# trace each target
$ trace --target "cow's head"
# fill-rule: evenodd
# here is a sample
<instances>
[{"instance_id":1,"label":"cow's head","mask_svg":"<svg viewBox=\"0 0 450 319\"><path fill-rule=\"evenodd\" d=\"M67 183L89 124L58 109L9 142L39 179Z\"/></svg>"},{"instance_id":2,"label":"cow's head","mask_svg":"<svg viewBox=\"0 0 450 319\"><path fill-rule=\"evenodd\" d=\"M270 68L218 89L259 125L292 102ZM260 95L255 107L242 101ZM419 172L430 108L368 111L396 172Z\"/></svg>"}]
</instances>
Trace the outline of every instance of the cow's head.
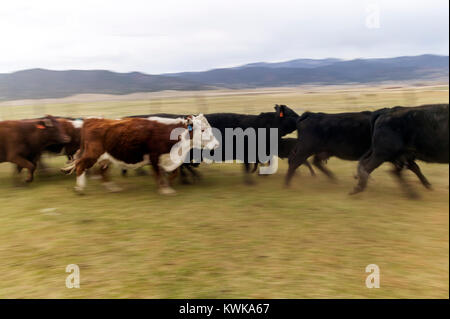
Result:
<instances>
[{"instance_id":1,"label":"cow's head","mask_svg":"<svg viewBox=\"0 0 450 319\"><path fill-rule=\"evenodd\" d=\"M188 130L189 128L189 121L193 122L191 126L191 131L193 131L194 143L195 146L208 149L215 149L219 146L219 142L216 138L213 133L212 128L206 118L202 113L196 116L188 116ZM201 141L195 140L201 138Z\"/></svg>"},{"instance_id":2,"label":"cow's head","mask_svg":"<svg viewBox=\"0 0 450 319\"><path fill-rule=\"evenodd\" d=\"M36 128L40 130L45 139L45 144L49 145L56 144L64 144L70 142L70 137L66 133L60 122L55 118L49 115L48 115L36 124Z\"/></svg>"},{"instance_id":3,"label":"cow's head","mask_svg":"<svg viewBox=\"0 0 450 319\"><path fill-rule=\"evenodd\" d=\"M274 122L272 127L277 127L279 130L279 135L280 137L288 134L296 130L296 122L299 116L298 114L286 105L275 105L274 110L275 108L275 117L273 121Z\"/></svg>"}]
</instances>

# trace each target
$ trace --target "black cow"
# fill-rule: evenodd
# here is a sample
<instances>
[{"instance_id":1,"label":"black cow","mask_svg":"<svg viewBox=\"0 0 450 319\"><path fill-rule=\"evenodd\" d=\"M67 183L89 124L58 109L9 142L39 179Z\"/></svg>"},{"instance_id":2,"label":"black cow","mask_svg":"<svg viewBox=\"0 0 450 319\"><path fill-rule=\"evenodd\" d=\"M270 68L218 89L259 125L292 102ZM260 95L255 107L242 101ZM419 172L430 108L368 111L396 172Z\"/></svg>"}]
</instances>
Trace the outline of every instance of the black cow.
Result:
<instances>
[{"instance_id":1,"label":"black cow","mask_svg":"<svg viewBox=\"0 0 450 319\"><path fill-rule=\"evenodd\" d=\"M371 117L375 112L365 111L363 112L355 112L332 114L306 112L298 119L297 123L298 139L296 147L289 157L289 168L286 177L286 185L289 185L291 179L297 167L305 163L308 158L314 154L313 164L320 170L330 178L334 179L334 174L323 165L324 161L333 156L346 160L357 161L368 151L371 145ZM424 177L420 171L419 167L413 162L407 164L399 159L391 162L395 165L396 170L402 170L405 166L418 175L422 181Z\"/></svg>"},{"instance_id":2,"label":"black cow","mask_svg":"<svg viewBox=\"0 0 450 319\"><path fill-rule=\"evenodd\" d=\"M370 173L386 161L393 162L414 163L414 159L432 163L449 163L449 104L437 104L435 105L425 105L417 107L397 107L390 110L385 109L381 111L372 118L372 127L373 133L371 138L372 142L371 148L366 152L359 162L358 169L358 176L359 182L351 194L355 194L363 191L366 187L368 178ZM410 196L415 197L416 195L408 186L402 177L400 168L396 174L400 182L407 190ZM421 179L423 184L429 184L428 181Z\"/></svg>"},{"instance_id":3,"label":"black cow","mask_svg":"<svg viewBox=\"0 0 450 319\"><path fill-rule=\"evenodd\" d=\"M256 115L248 115L232 113L214 113L205 115L212 127L217 129L221 135L221 139L217 136L218 140L222 140L220 145L222 156L221 161L241 160L244 164L245 173L244 178L247 183L252 183L250 176L251 154L248 153L248 145L249 141L245 139L244 144L245 154L238 154L236 139L234 136L232 141L226 141L226 129L241 129L244 131L249 128L254 129L256 134L256 144L260 136L258 130L260 127L266 129L265 133L266 143L266 155L271 155L267 153L270 149L270 139L269 134L271 127L278 130L278 139L292 132L296 129L296 121L299 117L297 113L285 105L274 105L275 112L267 112ZM233 142L234 149L231 154L227 154L224 146L228 143ZM258 151L257 144L254 150ZM259 162L257 157L255 163ZM214 152L218 152L217 148Z\"/></svg>"}]
</instances>

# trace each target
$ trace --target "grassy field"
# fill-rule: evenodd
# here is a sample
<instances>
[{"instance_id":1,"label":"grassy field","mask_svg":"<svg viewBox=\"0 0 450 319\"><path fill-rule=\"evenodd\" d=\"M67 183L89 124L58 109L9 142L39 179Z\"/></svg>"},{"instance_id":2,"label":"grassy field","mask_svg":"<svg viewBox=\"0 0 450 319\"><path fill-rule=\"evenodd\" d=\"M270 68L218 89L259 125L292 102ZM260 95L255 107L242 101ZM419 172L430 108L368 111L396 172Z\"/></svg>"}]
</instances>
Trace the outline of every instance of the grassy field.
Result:
<instances>
[{"instance_id":1,"label":"grassy field","mask_svg":"<svg viewBox=\"0 0 450 319\"><path fill-rule=\"evenodd\" d=\"M126 189L119 193L108 193L97 180L89 180L87 195L79 196L73 192L74 176L61 176L56 169L64 164L64 157L45 159L55 172L38 175L35 182L25 187L14 187L12 181L13 166L0 163L0 298L328 298L449 298L449 166L418 163L433 185L434 191L425 190L410 172L407 177L421 195L421 200L408 200L391 175L387 163L375 171L366 192L352 197L347 195L354 185L355 162L332 159L327 164L340 180L331 184L322 174L312 178L306 168L300 167L290 189L282 187L287 164L281 161L278 173L267 177L254 176L257 185L247 186L242 181L242 167L238 164L202 165L203 180L194 185L175 184L176 196L166 197L156 194L153 176L137 176L131 171L126 179L121 177L117 168L113 170L114 180ZM75 116L100 115L114 118L124 115L158 112L188 113L224 111L255 113L272 110L274 103L288 104L300 112L304 110L334 112L368 109L397 105L414 105L448 101L448 86L412 87L304 88L193 93L157 95L147 94L148 99L126 99L90 102L80 101L25 102L21 104L1 103L0 116L5 119L40 116L44 113ZM380 289L367 289L365 267L369 264L378 264L381 275ZM66 289L67 264L78 264L81 274L81 289Z\"/></svg>"}]
</instances>

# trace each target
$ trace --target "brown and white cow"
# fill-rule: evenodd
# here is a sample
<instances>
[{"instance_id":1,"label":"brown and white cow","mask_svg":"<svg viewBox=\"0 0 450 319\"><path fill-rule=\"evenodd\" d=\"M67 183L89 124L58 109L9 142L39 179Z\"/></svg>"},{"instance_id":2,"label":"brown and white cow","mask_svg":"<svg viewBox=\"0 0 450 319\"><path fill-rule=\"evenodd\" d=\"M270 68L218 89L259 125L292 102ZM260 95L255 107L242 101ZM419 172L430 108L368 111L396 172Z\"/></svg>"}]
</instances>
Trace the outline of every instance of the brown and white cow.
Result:
<instances>
[{"instance_id":1,"label":"brown and white cow","mask_svg":"<svg viewBox=\"0 0 450 319\"><path fill-rule=\"evenodd\" d=\"M0 121L0 162L10 162L17 165L17 170L20 174L23 168L28 169L28 177L25 182L33 182L33 177L37 162L45 149L51 145L68 143L71 139L64 131L60 123L51 115L41 119L28 120Z\"/></svg>"},{"instance_id":2,"label":"brown and white cow","mask_svg":"<svg viewBox=\"0 0 450 319\"><path fill-rule=\"evenodd\" d=\"M76 171L77 178L76 191L82 192L86 184L85 171L99 162L105 186L111 189L111 185L106 175L109 163L116 163L123 167L136 168L149 164L152 164L160 194L169 194L174 193L165 177L164 172L171 172L181 165L187 154L193 146L193 136L200 136L201 147L211 149L218 147L219 143L212 133L212 129L205 117L201 115L173 119L157 117L120 119L116 120L92 118L84 120L81 132L81 145L74 161L62 170L67 173Z\"/></svg>"}]
</instances>

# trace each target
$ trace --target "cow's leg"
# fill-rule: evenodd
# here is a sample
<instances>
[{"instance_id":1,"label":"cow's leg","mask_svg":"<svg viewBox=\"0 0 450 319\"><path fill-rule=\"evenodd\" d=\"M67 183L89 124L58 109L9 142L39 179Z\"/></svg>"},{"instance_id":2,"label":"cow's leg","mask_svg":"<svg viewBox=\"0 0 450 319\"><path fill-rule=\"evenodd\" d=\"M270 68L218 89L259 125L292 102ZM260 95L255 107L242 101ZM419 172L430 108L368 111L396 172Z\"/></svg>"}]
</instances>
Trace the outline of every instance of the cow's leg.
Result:
<instances>
[{"instance_id":1,"label":"cow's leg","mask_svg":"<svg viewBox=\"0 0 450 319\"><path fill-rule=\"evenodd\" d=\"M18 186L23 186L23 182L20 177L21 177L21 173L23 169L24 168L16 164L16 169L13 175L13 183L14 185L20 187Z\"/></svg>"},{"instance_id":2,"label":"cow's leg","mask_svg":"<svg viewBox=\"0 0 450 319\"><path fill-rule=\"evenodd\" d=\"M323 158L325 157L319 155L315 155L313 158L313 165L319 169L321 171L329 178L332 180L336 180L336 178L334 174L327 168L323 165L324 161L327 157Z\"/></svg>"},{"instance_id":3,"label":"cow's leg","mask_svg":"<svg viewBox=\"0 0 450 319\"><path fill-rule=\"evenodd\" d=\"M20 166L20 172L25 167L28 171L28 176L26 180L24 180L28 183L32 182L34 178L34 173L36 169L36 165L32 163L32 162L25 158L20 156L13 156L15 157L11 157L8 161L13 163L17 165L18 169Z\"/></svg>"},{"instance_id":4,"label":"cow's leg","mask_svg":"<svg viewBox=\"0 0 450 319\"><path fill-rule=\"evenodd\" d=\"M316 176L315 172L308 160L305 160L304 164L307 166L310 172L311 176Z\"/></svg>"},{"instance_id":5,"label":"cow's leg","mask_svg":"<svg viewBox=\"0 0 450 319\"><path fill-rule=\"evenodd\" d=\"M111 180L108 174L109 166L110 168L110 163L108 162L102 162L100 163L99 164L99 172L101 176L102 181L102 185L110 192L119 192L123 190L123 189L113 182Z\"/></svg>"},{"instance_id":6,"label":"cow's leg","mask_svg":"<svg viewBox=\"0 0 450 319\"><path fill-rule=\"evenodd\" d=\"M75 189L76 192L83 193L84 189L86 185L86 171L96 164L99 157L104 153L101 145L95 145L93 142L89 147L85 147L84 151L80 158L76 160L75 167L76 174L77 178Z\"/></svg>"},{"instance_id":7,"label":"cow's leg","mask_svg":"<svg viewBox=\"0 0 450 319\"><path fill-rule=\"evenodd\" d=\"M306 161L309 156L307 155L305 155L295 154L294 157L289 159L289 166L288 171L285 178L285 185L288 186L289 186L292 178L295 173L296 169Z\"/></svg>"},{"instance_id":8,"label":"cow's leg","mask_svg":"<svg viewBox=\"0 0 450 319\"><path fill-rule=\"evenodd\" d=\"M182 164L179 169L180 175L180 179L182 184L191 184L191 183L187 177L186 170L185 170L186 168L184 164Z\"/></svg>"},{"instance_id":9,"label":"cow's leg","mask_svg":"<svg viewBox=\"0 0 450 319\"><path fill-rule=\"evenodd\" d=\"M82 194L86 186L86 171L81 172L83 173L77 173L75 190L76 192Z\"/></svg>"},{"instance_id":10,"label":"cow's leg","mask_svg":"<svg viewBox=\"0 0 450 319\"><path fill-rule=\"evenodd\" d=\"M418 195L405 180L403 175L404 163L400 163L396 162L395 164L394 162L394 168L392 171L393 175L396 177L400 184L401 185L402 185L409 197L414 198L418 198Z\"/></svg>"},{"instance_id":11,"label":"cow's leg","mask_svg":"<svg viewBox=\"0 0 450 319\"><path fill-rule=\"evenodd\" d=\"M248 185L252 185L254 184L254 180L252 178L250 168L250 163L246 162L245 162L243 166L244 168L244 182Z\"/></svg>"},{"instance_id":12,"label":"cow's leg","mask_svg":"<svg viewBox=\"0 0 450 319\"><path fill-rule=\"evenodd\" d=\"M358 166L357 173L358 183L350 194L351 195L356 194L365 190L369 176L371 172L381 165L386 160L376 155L372 152L371 152L369 157L363 158L359 161Z\"/></svg>"},{"instance_id":13,"label":"cow's leg","mask_svg":"<svg viewBox=\"0 0 450 319\"><path fill-rule=\"evenodd\" d=\"M175 171L170 172L168 179L169 181L169 185L172 185L174 180L175 180L178 175L179 170L181 170L181 166L180 168L173 170Z\"/></svg>"},{"instance_id":14,"label":"cow's leg","mask_svg":"<svg viewBox=\"0 0 450 319\"><path fill-rule=\"evenodd\" d=\"M144 176L148 175L146 171L143 167L139 167L141 168L137 168L136 171L136 175L139 176Z\"/></svg>"},{"instance_id":15,"label":"cow's leg","mask_svg":"<svg viewBox=\"0 0 450 319\"><path fill-rule=\"evenodd\" d=\"M305 163L310 156L314 153L310 145L314 144L308 144L303 140L300 141L298 141L294 149L289 156L288 162L289 166L288 171L285 178L285 186L289 186L292 178L297 168L301 165Z\"/></svg>"},{"instance_id":16,"label":"cow's leg","mask_svg":"<svg viewBox=\"0 0 450 319\"><path fill-rule=\"evenodd\" d=\"M186 170L188 166L186 166L183 164L182 164L179 169L181 183L186 185L191 183L188 178L186 172Z\"/></svg>"},{"instance_id":17,"label":"cow's leg","mask_svg":"<svg viewBox=\"0 0 450 319\"><path fill-rule=\"evenodd\" d=\"M431 184L423 174L420 168L415 161L411 160L408 160L406 165L408 169L409 169L416 174L416 175L419 179L423 185L425 187L428 189L432 189L432 185Z\"/></svg>"},{"instance_id":18,"label":"cow's leg","mask_svg":"<svg viewBox=\"0 0 450 319\"><path fill-rule=\"evenodd\" d=\"M184 167L186 167L194 178L194 180L199 180L203 177L202 176L199 172L197 172L195 167L191 164L188 164Z\"/></svg>"},{"instance_id":19,"label":"cow's leg","mask_svg":"<svg viewBox=\"0 0 450 319\"><path fill-rule=\"evenodd\" d=\"M155 174L156 184L157 184L158 192L163 195L171 195L176 193L175 190L170 187L164 175L165 173L163 169L159 166L159 158L160 154L152 153L154 154L150 154L150 158L151 164Z\"/></svg>"},{"instance_id":20,"label":"cow's leg","mask_svg":"<svg viewBox=\"0 0 450 319\"><path fill-rule=\"evenodd\" d=\"M76 182L75 191L82 194L86 186L86 171L90 168L96 163L97 159L91 158L85 158L83 157L77 161L75 171L76 169Z\"/></svg>"}]
</instances>

